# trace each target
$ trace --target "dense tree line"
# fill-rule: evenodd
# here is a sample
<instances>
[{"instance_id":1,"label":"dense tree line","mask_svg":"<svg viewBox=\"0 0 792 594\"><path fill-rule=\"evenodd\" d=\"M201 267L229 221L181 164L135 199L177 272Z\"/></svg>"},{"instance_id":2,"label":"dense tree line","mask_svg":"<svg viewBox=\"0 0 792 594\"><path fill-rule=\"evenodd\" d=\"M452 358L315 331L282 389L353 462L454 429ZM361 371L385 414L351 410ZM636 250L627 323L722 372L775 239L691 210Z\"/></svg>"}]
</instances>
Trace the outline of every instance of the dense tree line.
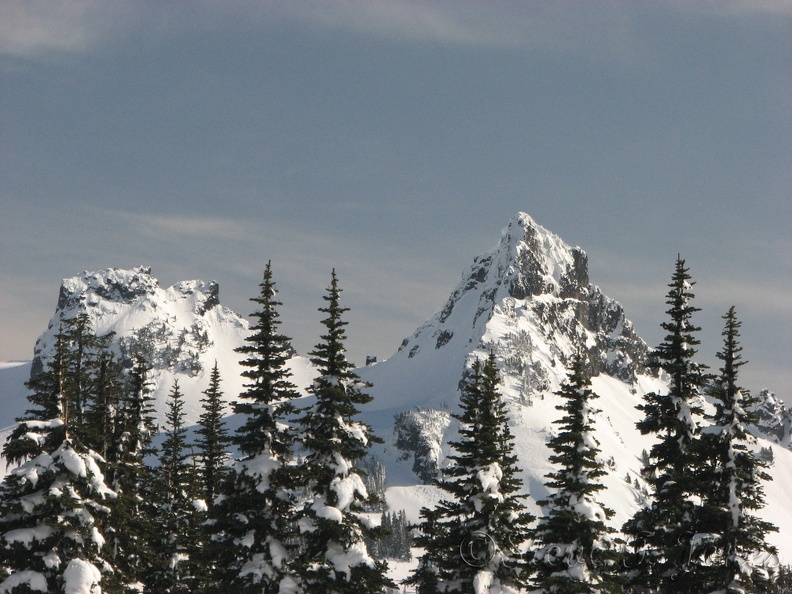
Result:
<instances>
[{"instance_id":1,"label":"dense tree line","mask_svg":"<svg viewBox=\"0 0 792 594\"><path fill-rule=\"evenodd\" d=\"M360 468L369 446L379 440L366 425L356 420L359 406L369 401L366 388L345 357L343 309L334 271L323 308L325 332L310 357L319 373L311 389L312 405L298 411L291 402L298 396L286 364L290 354L289 338L281 334L275 285L269 263L261 284L249 336L239 351L246 385L233 409L244 421L232 435L224 425L221 380L216 363L211 372L194 443L188 443L182 389L175 381L168 396L164 428L155 427L149 381L150 365L142 355L119 356L110 348L112 336L96 336L86 313L60 323L53 356L28 384L30 406L3 448L4 458L14 466L0 487L0 591L4 593L44 592L216 592L231 588L241 592L379 592L392 585L385 575L386 564L370 555L366 542L377 544L384 532L364 521L358 512L376 503L366 488ZM393 523L388 515L387 524L399 525L402 538L407 538L403 516ZM396 546L400 555L409 554L409 545ZM162 442L153 447L159 429Z\"/></svg>"},{"instance_id":2,"label":"dense tree line","mask_svg":"<svg viewBox=\"0 0 792 594\"><path fill-rule=\"evenodd\" d=\"M777 528L754 515L765 504L761 481L768 480L766 457L760 456L748 427L755 422L752 394L739 387L738 372L743 364L735 308L726 312L720 373L712 376L697 362L692 283L683 259L678 259L667 296L666 338L654 352L652 364L668 378L668 391L644 395L638 429L656 440L641 457L649 501L621 529L622 539L610 523L614 512L598 502L608 468L593 432L598 412L584 353L575 354L559 390L555 429L546 446L554 470L544 478L549 496L537 502L544 514L538 519L526 511L526 498L494 354L471 362L463 382L457 419L459 429L446 465L435 482L444 497L435 508L422 508L418 525L409 527L404 512L390 512L381 500L385 484L384 467L367 455L369 447L380 440L356 416L371 396L345 355L345 314L335 270L321 308L323 332L310 357L317 371L307 407L294 406L298 393L289 372L290 339L280 331L279 303L270 263L266 265L246 343L238 348L246 384L232 408L242 421L233 433L225 426L222 380L216 363L210 374L193 443L188 441L182 389L175 381L168 394L164 428L155 426L150 387L151 363L141 354L115 354L111 335L96 336L86 313L61 322L51 358L27 384L30 405L2 449L4 458L14 466L0 486L0 594L39 592L196 592L371 594L399 588L387 578L386 558L410 560L413 545L422 551L406 584L421 594L540 592L551 593L706 593L777 592L789 579L789 571L774 572L765 536ZM365 514L381 513L378 527ZM705 396L715 405L704 415Z\"/></svg>"},{"instance_id":3,"label":"dense tree line","mask_svg":"<svg viewBox=\"0 0 792 594\"><path fill-rule=\"evenodd\" d=\"M623 538L607 523L614 513L600 504L597 495L604 487L600 480L609 471L594 436L595 398L582 352L572 358L566 380L555 394L562 400L556 433L547 443L555 470L546 476L549 497L537 502L545 514L533 523L522 508L520 483L499 480L518 474L501 408L500 429L482 424L500 406L495 383L484 379L494 374L494 358L474 362L461 397L460 441L450 444L457 452L436 483L450 497L435 508L423 508L415 542L424 549L416 571L407 581L419 594L529 591L558 594L610 593L723 594L785 592L789 571L779 568L775 550L764 538L777 528L754 515L764 504L762 481L769 479L766 462L748 428L758 420L750 410L756 400L736 383L740 365L739 324L733 307L725 316L724 346L717 355L723 364L718 375L710 375L695 360L698 327L693 326L692 283L684 261L678 258L667 296L669 320L662 324L668 336L653 354L653 363L668 379L668 392L646 394L639 409L644 415L637 429L656 438L654 446L642 455L644 481L648 484L649 503L622 527ZM714 415L704 416L705 395L714 403ZM512 507L509 514L492 513L508 503ZM486 456L497 443L501 448L494 458ZM492 472L495 461L503 474Z\"/></svg>"},{"instance_id":4,"label":"dense tree line","mask_svg":"<svg viewBox=\"0 0 792 594\"><path fill-rule=\"evenodd\" d=\"M748 431L748 426L757 423L750 406L756 401L737 384L738 369L742 364L738 339L740 326L733 306L725 316L724 347L716 356L724 363L717 376L707 375L705 367L695 361L698 327L692 323L692 315L699 310L693 304L692 280L683 260L678 257L667 295L669 320L661 325L668 334L656 351L654 364L669 378L668 393L649 393L640 408L645 416L637 425L642 434L655 434L657 440L648 455L642 474L651 487L652 503L638 512L623 528L634 548L627 579L642 591L676 593L772 591L772 571L777 568L777 560L768 563L776 551L765 542L765 535L778 529L754 515L765 504L761 481L770 478L764 470L768 465L756 452L756 440ZM715 414L709 418L704 417L702 405L707 392L715 404Z\"/></svg>"}]
</instances>

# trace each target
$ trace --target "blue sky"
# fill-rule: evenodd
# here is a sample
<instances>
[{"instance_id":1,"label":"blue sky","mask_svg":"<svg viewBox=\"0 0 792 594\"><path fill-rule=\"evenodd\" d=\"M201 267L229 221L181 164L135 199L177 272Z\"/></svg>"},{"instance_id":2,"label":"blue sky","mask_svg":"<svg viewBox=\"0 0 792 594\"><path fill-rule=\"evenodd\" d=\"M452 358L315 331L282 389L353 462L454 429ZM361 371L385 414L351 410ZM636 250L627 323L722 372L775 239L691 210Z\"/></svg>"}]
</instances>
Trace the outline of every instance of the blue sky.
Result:
<instances>
[{"instance_id":1,"label":"blue sky","mask_svg":"<svg viewBox=\"0 0 792 594\"><path fill-rule=\"evenodd\" d=\"M335 266L349 308L349 358L360 364L368 352L387 358L405 337L440 307L474 256L495 246L501 229L519 210L589 254L591 281L623 304L639 333L653 346L663 339L664 298L678 252L686 259L696 283L701 361L712 363L721 343L722 316L733 303L743 324L743 384L754 391L768 386L792 402L792 0L537 2L354 0L110 2L50 2L1 0L0 19L0 360L30 358L34 343L54 311L60 279L88 270L149 264L163 286L192 277L220 282L222 303L247 315L266 260L271 260L283 303L283 330L304 353L318 341L321 299Z\"/></svg>"}]
</instances>

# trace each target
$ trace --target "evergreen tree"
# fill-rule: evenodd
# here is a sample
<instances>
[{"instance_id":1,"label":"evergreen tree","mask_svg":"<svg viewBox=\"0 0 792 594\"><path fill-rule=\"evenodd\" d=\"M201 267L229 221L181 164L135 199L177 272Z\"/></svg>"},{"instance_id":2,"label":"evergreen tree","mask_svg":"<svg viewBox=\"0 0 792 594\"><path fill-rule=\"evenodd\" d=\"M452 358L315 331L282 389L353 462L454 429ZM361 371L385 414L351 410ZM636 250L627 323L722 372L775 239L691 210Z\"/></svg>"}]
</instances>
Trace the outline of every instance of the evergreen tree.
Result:
<instances>
[{"instance_id":1,"label":"evergreen tree","mask_svg":"<svg viewBox=\"0 0 792 594\"><path fill-rule=\"evenodd\" d=\"M520 551L529 536L529 524L535 519L524 510L519 493L523 482L517 477L516 457L513 453L513 437L509 427L507 414L498 389L499 379L494 354L490 354L485 362L475 361L461 397L461 413L453 416L460 422L460 440L449 443L457 453L449 457L453 464L444 470L444 479L437 484L452 497L440 502L436 510L422 509L421 536L416 538L416 545L426 548L417 571L407 582L416 585L421 593L436 591L459 593L479 591L497 592L504 588L518 588L525 585L528 571Z\"/></svg>"},{"instance_id":2,"label":"evergreen tree","mask_svg":"<svg viewBox=\"0 0 792 594\"><path fill-rule=\"evenodd\" d=\"M153 414L152 398L148 376L151 366L142 356L138 356L125 377L115 430L115 436L108 453L108 478L118 496L112 508L110 527L107 532L106 537L112 551L112 558L117 570L110 578L110 583L114 591L133 592L143 587L144 579L154 562L149 544L153 539L155 529L153 521L156 510L146 493L152 487L152 469L145 464L146 458L157 453L152 446L152 439L157 430Z\"/></svg>"},{"instance_id":3,"label":"evergreen tree","mask_svg":"<svg viewBox=\"0 0 792 594\"><path fill-rule=\"evenodd\" d=\"M85 415L85 423L84 432L87 443L107 461L110 461L111 453L116 436L116 424L119 418L119 409L122 398L124 382L123 368L120 362L109 349L99 354L96 364L96 374L93 380L90 396Z\"/></svg>"},{"instance_id":4,"label":"evergreen tree","mask_svg":"<svg viewBox=\"0 0 792 594\"><path fill-rule=\"evenodd\" d=\"M367 542L370 552L378 559L392 558L407 561L411 559L411 539L409 533L409 527L404 510L398 512L390 512L386 511L381 512L380 526L383 536L379 539Z\"/></svg>"},{"instance_id":5,"label":"evergreen tree","mask_svg":"<svg viewBox=\"0 0 792 594\"><path fill-rule=\"evenodd\" d=\"M710 463L709 493L706 499L711 512L706 530L718 539L710 544L720 551L715 563L716 577L712 589L733 594L766 591L770 588L770 573L763 563L777 552L765 542L765 534L779 530L770 523L751 513L765 506L762 481L772 480L765 470L769 464L756 456L756 440L747 429L759 421L751 409L757 400L738 385L738 371L746 362L742 360L739 333L740 323L732 306L724 317L725 322L723 350L716 355L723 362L714 389L716 409L703 439L706 456Z\"/></svg>"},{"instance_id":6,"label":"evergreen tree","mask_svg":"<svg viewBox=\"0 0 792 594\"><path fill-rule=\"evenodd\" d=\"M211 509L215 497L219 492L226 469L226 462L229 456L228 449L230 442L225 424L223 420L223 393L220 388L220 375L216 361L210 376L209 387L203 391L204 398L200 399L203 405L203 411L199 418L196 443L201 461L202 488L206 503Z\"/></svg>"},{"instance_id":7,"label":"evergreen tree","mask_svg":"<svg viewBox=\"0 0 792 594\"><path fill-rule=\"evenodd\" d=\"M33 457L44 451L51 452L59 446L68 433L68 438L75 438L84 447L92 448L94 443L87 437L88 427L84 417L87 403L91 400L97 379L98 361L107 355L111 334L101 337L95 337L89 317L85 313L73 318L60 320L53 356L40 371L33 370L26 386L30 392L28 400L34 406L27 410L4 447L4 457L14 464ZM57 418L64 423L43 433L39 429L30 434L28 421L33 423ZM33 434L37 435L37 441L28 438Z\"/></svg>"},{"instance_id":8,"label":"evergreen tree","mask_svg":"<svg viewBox=\"0 0 792 594\"><path fill-rule=\"evenodd\" d=\"M302 546L297 568L301 582L306 591L341 594L379 594L385 586L394 586L385 576L386 564L373 560L365 545L366 539L376 539L377 532L361 519L358 513L363 510L362 505L370 500L359 470L354 466L362 461L372 443L380 441L365 424L355 420L361 406L372 400L364 390L369 386L354 373L352 364L345 359L345 323L340 316L348 310L339 304L340 291L334 270L328 292L324 298L328 306L318 309L327 316L322 322L326 331L310 356L319 373L310 390L316 402L303 411L298 421L301 440L306 452L302 466L309 499L299 515L299 526L302 536Z\"/></svg>"},{"instance_id":9,"label":"evergreen tree","mask_svg":"<svg viewBox=\"0 0 792 594\"><path fill-rule=\"evenodd\" d=\"M413 538L413 544L423 549L425 553L419 558L419 562L413 574L406 579L404 583L414 586L417 594L440 594L441 571L446 572L449 552L458 551L459 543L455 543L449 536L449 528L448 523L442 521L444 510L438 506L433 508L423 507L420 511L421 522L416 526L417 530Z\"/></svg>"},{"instance_id":10,"label":"evergreen tree","mask_svg":"<svg viewBox=\"0 0 792 594\"><path fill-rule=\"evenodd\" d=\"M114 571L104 554L103 526L109 513L108 505L117 495L106 484L101 467L103 459L81 442L81 416L72 413L79 409L83 397L82 388L74 379L75 349L82 349L61 328L56 339L54 358L45 362L43 371L28 382L31 392L29 399L33 405L7 443L3 451L11 463L22 463L6 476L0 488L0 591L14 594L34 591L75 592L98 588L105 577Z\"/></svg>"},{"instance_id":11,"label":"evergreen tree","mask_svg":"<svg viewBox=\"0 0 792 594\"><path fill-rule=\"evenodd\" d=\"M146 580L147 589L162 594L171 594L179 592L190 593L196 591L200 537L200 524L204 521L206 508L201 496L197 471L187 450L187 430L184 424L183 395L176 380L169 394L166 422L165 439L161 448L159 463L154 476L154 488L151 494L156 505L156 532L153 544L154 552L153 566Z\"/></svg>"},{"instance_id":12,"label":"evergreen tree","mask_svg":"<svg viewBox=\"0 0 792 594\"><path fill-rule=\"evenodd\" d=\"M393 512L389 521L390 532L388 553L390 557L404 561L408 561L412 559L411 546L412 548L412 540L410 536L410 528L404 509L397 512Z\"/></svg>"},{"instance_id":13,"label":"evergreen tree","mask_svg":"<svg viewBox=\"0 0 792 594\"><path fill-rule=\"evenodd\" d=\"M371 456L369 456L355 466L362 471L363 475L364 484L369 494L376 502L373 506L370 506L369 511L383 511L387 509L387 504L385 500L386 478L385 466L380 460Z\"/></svg>"},{"instance_id":14,"label":"evergreen tree","mask_svg":"<svg viewBox=\"0 0 792 594\"><path fill-rule=\"evenodd\" d=\"M66 384L65 388L70 393L69 406L64 412L65 418L75 431L82 432L86 430L85 414L92 397L93 381L96 376L96 371L100 353L107 352L111 335L99 337L95 334L88 314L83 312L79 314L74 318L62 320L65 337L70 346L65 378Z\"/></svg>"},{"instance_id":15,"label":"evergreen tree","mask_svg":"<svg viewBox=\"0 0 792 594\"><path fill-rule=\"evenodd\" d=\"M553 423L558 426L558 433L549 440L548 447L554 453L548 458L558 469L546 476L550 480L545 483L551 493L547 499L538 502L546 511L534 533L533 561L536 571L533 586L552 594L590 594L602 592L621 592L621 585L618 576L619 564L613 541L614 530L604 523L615 513L597 503L597 494L606 487L598 480L608 473L599 457L599 445L594 436L594 416L600 412L590 403L599 396L592 391L590 380L586 374L584 357L578 354L572 361L566 381L556 394L565 400L555 408L565 414Z\"/></svg>"},{"instance_id":16,"label":"evergreen tree","mask_svg":"<svg viewBox=\"0 0 792 594\"><path fill-rule=\"evenodd\" d=\"M792 590L792 566L788 565L778 565L777 569L777 576L775 582L767 591L773 594L789 594Z\"/></svg>"},{"instance_id":17,"label":"evergreen tree","mask_svg":"<svg viewBox=\"0 0 792 594\"><path fill-rule=\"evenodd\" d=\"M236 350L247 357L240 363L245 369L242 375L250 381L233 409L246 419L233 438L242 456L234 465L223 497L217 498L213 507L215 556L219 570L218 587L233 587L236 591L246 593L276 592L295 581L290 575L289 561L295 541L292 519L294 512L294 471L290 463L293 437L281 420L294 409L289 400L299 396L289 378L290 372L287 366L290 350L289 339L278 331L280 323L277 308L282 304L277 300L270 262L265 269L259 297L251 299L260 307L252 316L255 320L245 344Z\"/></svg>"},{"instance_id":18,"label":"evergreen tree","mask_svg":"<svg viewBox=\"0 0 792 594\"><path fill-rule=\"evenodd\" d=\"M637 557L627 563L631 568L630 577L633 582L654 588L661 593L705 592L711 569L701 564L690 564L692 539L699 532L702 510L699 503L704 495L702 477L706 470L699 454L699 420L702 414L701 393L707 379L702 366L694 362L695 348L699 343L694 334L701 329L691 323L692 315L699 309L692 305L692 281L683 259L677 259L666 302L671 307L666 311L670 319L661 326L667 333L665 340L654 353L655 365L665 372L669 382L667 394L650 393L645 395L645 403L637 407L645 416L636 424L642 434L656 434L657 440L649 452L649 464L643 468L644 477L653 492L654 499L648 507L640 510L624 525L623 532L632 538Z\"/></svg>"},{"instance_id":19,"label":"evergreen tree","mask_svg":"<svg viewBox=\"0 0 792 594\"><path fill-rule=\"evenodd\" d=\"M33 591L60 592L88 591L75 589L79 583L99 587L105 576L111 574L113 570L104 553L103 523L107 521L108 505L115 495L106 484L100 468L101 458L67 439L52 453L43 453L12 470L0 485L0 591L14 594Z\"/></svg>"},{"instance_id":20,"label":"evergreen tree","mask_svg":"<svg viewBox=\"0 0 792 594\"><path fill-rule=\"evenodd\" d=\"M16 419L18 423L9 437L3 448L3 455L9 464L18 464L36 457L46 452L52 452L59 447L66 437L66 428L63 419L63 398L65 393L68 353L68 343L61 324L55 339L53 358L46 362L42 371L33 375L25 384L29 392L27 399L33 406L26 410L23 417Z\"/></svg>"}]
</instances>

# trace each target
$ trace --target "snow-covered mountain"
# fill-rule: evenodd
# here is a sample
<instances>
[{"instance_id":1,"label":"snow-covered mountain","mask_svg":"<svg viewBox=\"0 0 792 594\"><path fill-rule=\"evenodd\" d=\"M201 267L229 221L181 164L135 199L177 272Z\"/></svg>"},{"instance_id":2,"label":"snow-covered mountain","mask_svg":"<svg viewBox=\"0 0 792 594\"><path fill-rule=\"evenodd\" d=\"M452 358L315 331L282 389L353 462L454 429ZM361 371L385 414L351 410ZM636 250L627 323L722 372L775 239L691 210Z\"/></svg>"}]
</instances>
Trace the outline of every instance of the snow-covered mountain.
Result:
<instances>
[{"instance_id":1,"label":"snow-covered mountain","mask_svg":"<svg viewBox=\"0 0 792 594\"><path fill-rule=\"evenodd\" d=\"M386 442L373 451L385 464L388 474L387 498L393 509L404 509L413 521L422 505L433 505L440 493L426 483L444 463L449 441L456 437L456 424L450 414L458 408L460 386L470 361L494 351L500 369L503 395L510 413L529 507L541 514L533 502L546 497L545 475L551 471L546 444L558 416L556 391L566 376L566 364L577 350L587 353L600 412L596 417L597 438L609 471L603 503L617 512L611 523L617 528L646 501L640 472L642 451L651 448L652 437L641 436L634 425L642 417L635 407L649 391L663 391L666 383L647 369L648 347L635 332L620 304L589 282L586 252L572 247L522 213L511 220L494 249L474 259L444 305L408 338L391 358L358 370L362 378L371 382L374 401L363 410L363 417ZM248 333L247 321L220 304L218 284L186 280L163 290L147 267L130 270L108 269L63 280L55 314L35 346L34 372L52 351L59 320L87 312L98 335L114 331L117 350L145 349L154 362L155 395L159 413L164 416L164 398L177 378L184 393L188 421L195 421L200 411L199 401L213 363L218 361L226 400L234 400L243 388L237 348ZM765 486L768 504L761 514L781 528L769 541L779 546L786 563L792 562L792 509L787 505L792 486L792 452L789 448L792 415L771 392L764 392L760 410L761 446L773 454L772 481ZM29 365L0 365L0 435L25 408L23 384ZM296 355L290 360L295 382L304 389L315 376L307 359Z\"/></svg>"},{"instance_id":2,"label":"snow-covered mountain","mask_svg":"<svg viewBox=\"0 0 792 594\"><path fill-rule=\"evenodd\" d=\"M556 388L565 375L565 364L577 350L585 351L595 374L602 372L633 387L646 371L647 346L635 333L620 304L604 295L599 288L589 283L587 254L581 249L569 247L558 237L535 223L528 215L521 213L508 224L496 249L476 258L442 308L403 342L393 358L367 369L365 375L377 386L378 407L447 404L456 402L456 389L471 358L495 351L509 397L525 404ZM432 376L436 378L428 384L425 379Z\"/></svg>"},{"instance_id":3,"label":"snow-covered mountain","mask_svg":"<svg viewBox=\"0 0 792 594\"><path fill-rule=\"evenodd\" d=\"M233 350L242 344L248 333L248 321L220 304L218 283L197 280L181 281L168 288L160 287L150 268L141 266L128 270L113 268L83 274L62 280L55 314L35 345L31 373L39 371L45 360L52 355L61 320L75 317L82 313L88 314L96 335L115 334L111 347L121 354L143 352L154 367L150 375L159 423L164 422L165 399L176 379L185 395L185 415L187 422L194 422L201 413L200 393L208 387L209 374L216 360L221 376L221 387L227 401L234 400L242 390L240 356ZM291 359L296 382L300 386L308 385L313 376L307 358L296 356ZM0 428L8 426L21 411L16 409L13 415L7 415L5 406L0 414Z\"/></svg>"},{"instance_id":4,"label":"snow-covered mountain","mask_svg":"<svg viewBox=\"0 0 792 594\"><path fill-rule=\"evenodd\" d=\"M443 307L408 338L392 358L359 371L373 386L374 402L365 417L387 441L377 454L385 459L390 478L389 503L407 510L413 520L422 505L429 505L440 495L431 485L416 485L416 477L424 483L443 465L450 440L456 439L456 425L450 413L458 408L460 382L471 359L495 352L502 379L501 391L509 409L523 478L534 513L542 514L533 502L546 497L545 475L551 471L546 443L554 430L553 421L558 418L560 399L554 394L566 377L566 366L574 352L582 349L589 359L593 388L600 397L593 404L602 410L596 417L596 433L609 473L604 479L603 503L617 512L611 523L618 528L645 502L646 490L640 474L642 452L651 448L653 436L641 436L634 425L642 416L636 408L645 392L665 390L665 381L645 367L649 348L635 333L620 304L589 282L586 255L582 249L569 246L522 212L510 221L495 249L475 258ZM774 463L771 472L775 480L766 487L768 506L761 514L782 529L769 539L792 559L792 512L786 502L792 485L792 451L788 450L790 414L769 391L761 404L761 446L773 451Z\"/></svg>"}]
</instances>

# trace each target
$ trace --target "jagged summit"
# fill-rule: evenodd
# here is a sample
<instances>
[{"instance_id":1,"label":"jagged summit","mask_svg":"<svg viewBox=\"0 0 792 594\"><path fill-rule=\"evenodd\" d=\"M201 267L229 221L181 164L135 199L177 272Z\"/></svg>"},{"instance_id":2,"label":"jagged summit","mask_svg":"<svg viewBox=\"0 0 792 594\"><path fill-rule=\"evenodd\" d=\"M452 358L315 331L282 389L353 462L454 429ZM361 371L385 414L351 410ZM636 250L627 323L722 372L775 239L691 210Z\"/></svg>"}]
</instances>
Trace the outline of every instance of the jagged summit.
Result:
<instances>
[{"instance_id":1,"label":"jagged summit","mask_svg":"<svg viewBox=\"0 0 792 594\"><path fill-rule=\"evenodd\" d=\"M441 308L409 337L391 358L359 370L361 377L373 383L367 420L386 441L379 451L393 485L388 494L390 504L416 510L444 497L431 485L452 452L449 443L457 440L460 384L472 359L494 353L501 378L500 392L509 414L518 459L531 513L543 513L534 503L547 497L546 476L555 470L546 443L555 430L560 398L556 393L566 377L571 356L580 350L586 354L593 391L600 396L591 417L607 471L603 503L617 512L610 524L617 529L647 501L648 491L642 472L641 454L654 446L654 436L641 434L635 425L643 416L638 408L647 392L666 392L666 381L647 368L648 347L636 334L621 305L601 292L589 279L587 254L579 247L572 247L521 212L509 222L495 248L475 258ZM761 403L762 423L757 429L772 440L761 440L763 456L775 457L774 482L767 484L768 508L761 513L781 526L792 526L792 513L783 506L792 477L782 460L789 460L789 416L767 395ZM779 537L776 544L787 548L791 545ZM415 487L416 478L426 484Z\"/></svg>"},{"instance_id":2,"label":"jagged summit","mask_svg":"<svg viewBox=\"0 0 792 594\"><path fill-rule=\"evenodd\" d=\"M519 299L546 294L561 297L570 297L581 298L588 289L588 262L586 253L580 247L570 247L559 237L538 224L527 213L520 213L514 217L503 231L500 243L491 255L497 258L497 269L499 276L503 276L504 283L510 296ZM488 257L483 254L477 261Z\"/></svg>"},{"instance_id":3,"label":"jagged summit","mask_svg":"<svg viewBox=\"0 0 792 594\"><path fill-rule=\"evenodd\" d=\"M219 285L213 281L191 280L181 281L163 289L149 267L139 266L131 269L108 268L100 271L90 271L62 280L57 307L47 329L36 342L31 374L36 374L53 350L61 320L87 314L97 335L115 333L112 346L119 356L129 358L138 353L143 354L153 367L150 377L159 416L164 419L164 399L176 378L188 397L185 408L188 421L193 421L200 412L200 391L205 389L209 372L217 360L223 382L223 389L229 401L235 399L242 389L241 367L235 349L243 344L248 332L248 321L219 303ZM294 357L291 364L297 368L299 385L306 383L302 375L309 372L307 359Z\"/></svg>"},{"instance_id":4,"label":"jagged summit","mask_svg":"<svg viewBox=\"0 0 792 594\"><path fill-rule=\"evenodd\" d=\"M476 257L442 308L402 343L397 354L388 361L371 367L371 381L390 385L390 369L400 368L396 375L421 376L420 368L442 369L434 386L429 388L416 386L407 392L416 403L439 402L455 403L458 383L470 357L495 352L505 385L513 389L518 399L527 401L558 386L563 379L567 362L577 350L587 352L591 374L603 373L628 383L634 383L638 375L646 373L647 346L636 334L621 305L589 282L587 255L581 248L569 246L557 236L539 225L528 214L520 213L507 224L495 249Z\"/></svg>"},{"instance_id":5,"label":"jagged summit","mask_svg":"<svg viewBox=\"0 0 792 594\"><path fill-rule=\"evenodd\" d=\"M85 307L95 307L100 305L102 301L120 304L132 304L150 299L154 299L160 289L158 280L152 276L151 267L139 266L128 270L116 268L110 268L95 272L84 271L81 275L64 279L61 285L57 308L59 312L67 313ZM180 281L164 291L168 300L190 299L195 314L202 315L219 304L219 286L215 281L206 282L198 280Z\"/></svg>"},{"instance_id":6,"label":"jagged summit","mask_svg":"<svg viewBox=\"0 0 792 594\"><path fill-rule=\"evenodd\" d=\"M756 427L760 434L776 443L788 448L792 448L792 410L788 409L780 399L772 391L765 389L757 393L757 401L752 410L758 415L758 421Z\"/></svg>"},{"instance_id":7,"label":"jagged summit","mask_svg":"<svg viewBox=\"0 0 792 594\"><path fill-rule=\"evenodd\" d=\"M62 280L56 310L46 330L36 342L31 370L32 375L36 374L53 351L61 320L87 314L97 335L116 333L111 346L119 356L130 358L138 352L153 364L151 378L159 416L164 415L164 398L176 378L187 391L194 384L198 395L213 364L217 361L225 378L229 396L235 396L240 387L238 360L233 349L242 344L248 330L247 321L219 303L219 285L215 281L190 280L178 282L167 288L161 288L150 267L138 266L130 269L110 268L97 271L85 271L79 275ZM186 408L189 420L195 418L200 408L196 397Z\"/></svg>"}]
</instances>

